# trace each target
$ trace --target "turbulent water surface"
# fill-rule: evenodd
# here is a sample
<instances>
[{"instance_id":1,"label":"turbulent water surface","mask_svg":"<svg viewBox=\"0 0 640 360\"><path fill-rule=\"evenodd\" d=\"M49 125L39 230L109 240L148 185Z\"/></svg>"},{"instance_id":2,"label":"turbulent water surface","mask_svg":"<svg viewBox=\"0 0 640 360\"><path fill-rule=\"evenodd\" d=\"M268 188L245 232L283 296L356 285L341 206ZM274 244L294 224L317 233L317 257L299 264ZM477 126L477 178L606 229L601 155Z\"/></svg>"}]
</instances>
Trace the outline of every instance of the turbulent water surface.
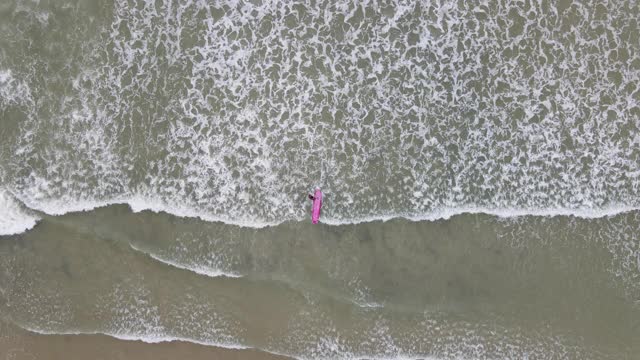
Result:
<instances>
[{"instance_id":1,"label":"turbulent water surface","mask_svg":"<svg viewBox=\"0 0 640 360\"><path fill-rule=\"evenodd\" d=\"M0 0L0 316L17 327L50 334L97 333L152 342L176 339L228 347L250 347L300 358L464 358L633 359L640 351L640 7L637 1L503 0L471 1L181 1ZM306 192L318 185L325 192L322 225L310 226Z\"/></svg>"}]
</instances>

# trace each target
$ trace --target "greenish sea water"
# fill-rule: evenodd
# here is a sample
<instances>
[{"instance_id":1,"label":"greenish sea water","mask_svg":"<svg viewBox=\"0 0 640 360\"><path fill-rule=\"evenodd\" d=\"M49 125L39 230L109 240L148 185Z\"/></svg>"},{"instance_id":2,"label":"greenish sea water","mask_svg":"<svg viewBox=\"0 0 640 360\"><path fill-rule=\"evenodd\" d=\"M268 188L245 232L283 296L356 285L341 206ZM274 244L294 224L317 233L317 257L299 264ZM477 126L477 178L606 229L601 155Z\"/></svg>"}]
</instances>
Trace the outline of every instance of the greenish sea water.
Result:
<instances>
[{"instance_id":1,"label":"greenish sea water","mask_svg":"<svg viewBox=\"0 0 640 360\"><path fill-rule=\"evenodd\" d=\"M0 1L0 315L9 333L12 326L47 334L101 334L150 342L178 340L223 347L249 347L298 358L573 359L635 359L640 351L640 79L639 4L635 1L294 1L163 1ZM311 226L307 193L317 185L325 191L321 224Z\"/></svg>"}]
</instances>

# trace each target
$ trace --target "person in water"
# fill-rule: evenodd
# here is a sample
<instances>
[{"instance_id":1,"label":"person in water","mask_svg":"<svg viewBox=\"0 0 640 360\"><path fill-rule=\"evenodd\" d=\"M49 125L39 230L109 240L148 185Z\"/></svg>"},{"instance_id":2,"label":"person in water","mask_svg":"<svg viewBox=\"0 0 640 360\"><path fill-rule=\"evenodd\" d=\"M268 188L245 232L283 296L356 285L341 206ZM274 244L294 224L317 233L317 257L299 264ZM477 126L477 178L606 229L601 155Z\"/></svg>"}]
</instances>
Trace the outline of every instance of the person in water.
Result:
<instances>
[{"instance_id":1,"label":"person in water","mask_svg":"<svg viewBox=\"0 0 640 360\"><path fill-rule=\"evenodd\" d=\"M313 201L315 200L315 198L312 194L308 194L308 198Z\"/></svg>"}]
</instances>

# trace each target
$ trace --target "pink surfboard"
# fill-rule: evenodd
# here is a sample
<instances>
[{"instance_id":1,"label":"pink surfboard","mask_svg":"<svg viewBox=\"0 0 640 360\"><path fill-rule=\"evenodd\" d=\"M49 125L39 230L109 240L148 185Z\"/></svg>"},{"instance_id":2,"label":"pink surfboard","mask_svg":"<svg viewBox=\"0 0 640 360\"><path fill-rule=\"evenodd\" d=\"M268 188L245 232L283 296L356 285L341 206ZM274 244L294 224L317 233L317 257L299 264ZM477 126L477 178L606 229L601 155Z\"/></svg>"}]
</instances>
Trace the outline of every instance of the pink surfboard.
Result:
<instances>
[{"instance_id":1,"label":"pink surfboard","mask_svg":"<svg viewBox=\"0 0 640 360\"><path fill-rule=\"evenodd\" d=\"M314 199L312 207L312 222L313 224L317 224L319 220L322 204L322 193L320 189L316 188L314 195Z\"/></svg>"}]
</instances>

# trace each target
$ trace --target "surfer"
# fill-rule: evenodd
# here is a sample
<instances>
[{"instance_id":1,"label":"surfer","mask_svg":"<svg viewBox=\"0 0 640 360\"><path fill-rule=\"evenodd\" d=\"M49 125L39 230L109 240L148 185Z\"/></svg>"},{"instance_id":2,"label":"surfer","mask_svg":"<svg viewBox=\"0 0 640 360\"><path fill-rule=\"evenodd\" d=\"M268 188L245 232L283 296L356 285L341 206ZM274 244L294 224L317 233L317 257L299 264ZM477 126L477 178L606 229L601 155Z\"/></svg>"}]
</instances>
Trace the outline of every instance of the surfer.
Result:
<instances>
[{"instance_id":1,"label":"surfer","mask_svg":"<svg viewBox=\"0 0 640 360\"><path fill-rule=\"evenodd\" d=\"M312 194L308 194L308 198L313 201L315 200L315 198Z\"/></svg>"}]
</instances>

